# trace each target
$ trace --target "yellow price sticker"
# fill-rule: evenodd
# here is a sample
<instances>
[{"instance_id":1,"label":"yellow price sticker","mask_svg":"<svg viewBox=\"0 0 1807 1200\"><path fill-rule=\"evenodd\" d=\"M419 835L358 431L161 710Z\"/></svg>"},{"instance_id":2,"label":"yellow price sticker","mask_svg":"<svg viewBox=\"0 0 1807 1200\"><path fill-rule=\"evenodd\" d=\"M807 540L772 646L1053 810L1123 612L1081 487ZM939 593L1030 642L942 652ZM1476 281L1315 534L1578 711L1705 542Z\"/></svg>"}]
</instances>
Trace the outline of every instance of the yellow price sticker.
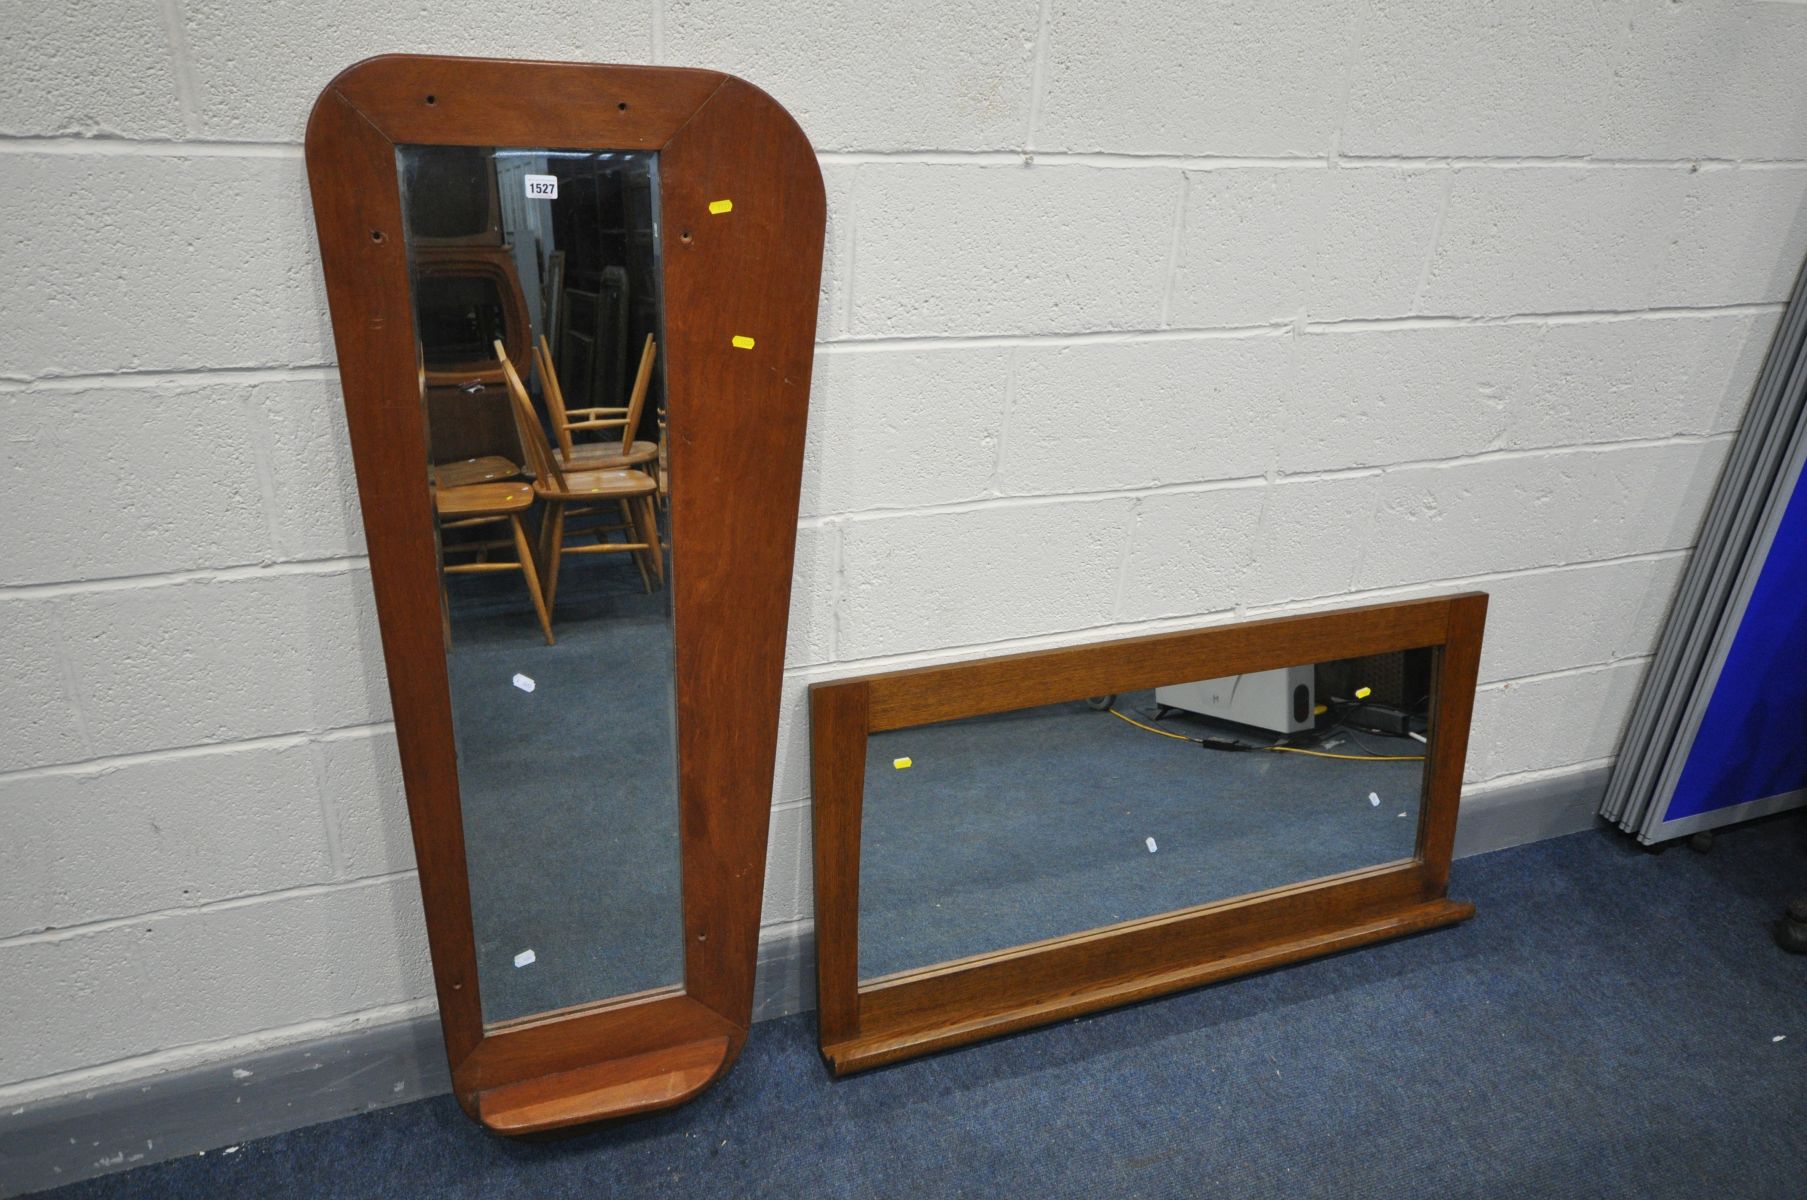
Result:
<instances>
[{"instance_id":1,"label":"yellow price sticker","mask_svg":"<svg viewBox=\"0 0 1807 1200\"><path fill-rule=\"evenodd\" d=\"M707 209L711 215L719 215L730 213L733 209L733 203L731 199L723 199L710 202Z\"/></svg>"},{"instance_id":2,"label":"yellow price sticker","mask_svg":"<svg viewBox=\"0 0 1807 1200\"><path fill-rule=\"evenodd\" d=\"M734 335L731 339L732 346L739 349L752 349L755 345L755 338L744 335Z\"/></svg>"},{"instance_id":3,"label":"yellow price sticker","mask_svg":"<svg viewBox=\"0 0 1807 1200\"><path fill-rule=\"evenodd\" d=\"M909 768L913 765L913 761L909 756L894 758L893 764L894 768L900 770Z\"/></svg>"}]
</instances>

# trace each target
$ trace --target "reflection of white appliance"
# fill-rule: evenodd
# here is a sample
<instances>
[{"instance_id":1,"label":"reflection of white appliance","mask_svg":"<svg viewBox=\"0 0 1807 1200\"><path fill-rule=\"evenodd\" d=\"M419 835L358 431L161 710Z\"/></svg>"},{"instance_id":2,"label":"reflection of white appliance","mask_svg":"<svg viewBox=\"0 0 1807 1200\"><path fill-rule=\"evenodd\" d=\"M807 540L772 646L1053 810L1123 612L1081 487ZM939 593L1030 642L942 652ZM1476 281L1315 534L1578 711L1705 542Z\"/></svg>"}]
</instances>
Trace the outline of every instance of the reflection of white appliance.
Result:
<instances>
[{"instance_id":1,"label":"reflection of white appliance","mask_svg":"<svg viewBox=\"0 0 1807 1200\"><path fill-rule=\"evenodd\" d=\"M1160 687L1155 690L1156 704L1283 733L1290 733L1312 728L1314 721L1314 666L1307 665Z\"/></svg>"}]
</instances>

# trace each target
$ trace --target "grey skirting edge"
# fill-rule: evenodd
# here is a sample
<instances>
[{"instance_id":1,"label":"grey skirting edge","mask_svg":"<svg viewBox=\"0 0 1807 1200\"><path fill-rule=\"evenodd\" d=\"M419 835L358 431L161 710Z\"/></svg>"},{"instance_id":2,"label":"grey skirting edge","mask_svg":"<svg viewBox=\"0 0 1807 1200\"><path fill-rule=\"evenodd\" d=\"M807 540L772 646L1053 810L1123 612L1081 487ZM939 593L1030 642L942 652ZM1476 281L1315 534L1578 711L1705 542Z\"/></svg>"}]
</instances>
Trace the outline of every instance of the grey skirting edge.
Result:
<instances>
[{"instance_id":1,"label":"grey skirting edge","mask_svg":"<svg viewBox=\"0 0 1807 1200\"><path fill-rule=\"evenodd\" d=\"M14 1196L184 1155L216 1152L244 1141L446 1092L450 1085L436 1018L428 1017L366 1028L229 1062L184 1070L29 1105L0 1109L0 1196ZM1592 828L1608 774L1605 768L1470 796L1464 802L1455 846L1458 858ZM813 1007L813 937L804 928L789 937L769 938L761 946L754 1017L763 1021Z\"/></svg>"}]
</instances>

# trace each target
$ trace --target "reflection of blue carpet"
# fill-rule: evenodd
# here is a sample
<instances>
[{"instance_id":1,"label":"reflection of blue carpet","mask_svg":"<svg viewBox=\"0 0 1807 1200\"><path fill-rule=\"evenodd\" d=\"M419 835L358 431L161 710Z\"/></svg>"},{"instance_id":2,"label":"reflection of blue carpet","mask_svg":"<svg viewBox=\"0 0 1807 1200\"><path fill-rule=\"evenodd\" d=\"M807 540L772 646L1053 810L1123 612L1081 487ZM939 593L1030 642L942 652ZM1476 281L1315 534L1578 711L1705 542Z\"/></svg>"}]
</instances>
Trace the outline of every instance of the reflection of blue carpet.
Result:
<instances>
[{"instance_id":1,"label":"reflection of blue carpet","mask_svg":"<svg viewBox=\"0 0 1807 1200\"><path fill-rule=\"evenodd\" d=\"M1478 903L1472 922L837 1080L826 1075L808 1014L755 1026L739 1065L688 1107L547 1142L515 1142L485 1134L443 1096L249 1143L233 1156L190 1157L60 1190L62 1200L215 1196L349 1200L421 1196L493 1200L687 1196L703 1200L939 1200L943 1198L1315 1200L1528 1197L1799 1200L1807 1142L1807 960L1778 952L1766 926L1807 883L1807 817L1794 815L1722 833L1712 854L1648 854L1594 832L1456 862L1453 892Z\"/></svg>"},{"instance_id":2,"label":"reflection of blue carpet","mask_svg":"<svg viewBox=\"0 0 1807 1200\"><path fill-rule=\"evenodd\" d=\"M447 581L454 622L450 667L461 791L484 1017L496 1021L683 981L672 687L672 645L665 590L646 595L630 555L565 556L553 620L557 645L546 646L520 575L455 576ZM535 680L535 691L525 693L510 682L517 672ZM517 969L515 955L531 948L536 961Z\"/></svg>"},{"instance_id":3,"label":"reflection of blue carpet","mask_svg":"<svg viewBox=\"0 0 1807 1200\"><path fill-rule=\"evenodd\" d=\"M1147 733L1080 702L878 734L870 737L862 815L860 894L860 975L868 978L1404 858L1414 854L1421 762L1352 762L1287 754L1219 752ZM1424 751L1417 741L1362 734L1359 740L1379 755L1416 755ZM1176 714L1163 727L1192 736L1222 734L1223 726ZM1117 710L1146 721L1152 693L1121 696ZM1336 753L1366 752L1346 734ZM898 770L893 761L908 756L913 765Z\"/></svg>"}]
</instances>

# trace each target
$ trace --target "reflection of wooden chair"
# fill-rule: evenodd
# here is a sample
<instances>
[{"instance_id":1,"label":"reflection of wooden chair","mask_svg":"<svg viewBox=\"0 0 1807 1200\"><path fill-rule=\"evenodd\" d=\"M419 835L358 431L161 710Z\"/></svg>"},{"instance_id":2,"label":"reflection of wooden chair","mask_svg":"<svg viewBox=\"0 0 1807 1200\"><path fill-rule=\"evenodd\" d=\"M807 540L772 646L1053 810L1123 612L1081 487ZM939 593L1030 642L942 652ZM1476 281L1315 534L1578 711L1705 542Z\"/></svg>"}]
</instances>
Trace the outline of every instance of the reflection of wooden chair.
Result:
<instances>
[{"instance_id":1,"label":"reflection of wooden chair","mask_svg":"<svg viewBox=\"0 0 1807 1200\"><path fill-rule=\"evenodd\" d=\"M509 526L510 538L457 543L444 548L447 553L475 551L476 561L441 564L444 575L520 570L523 574L548 646L554 643L550 615L550 595L543 593L530 542L521 523L521 515L533 504L534 488L526 482L492 482L453 486L438 486L433 493L441 530L463 529L504 522ZM488 551L508 546L511 542L518 558L511 562L490 560Z\"/></svg>"},{"instance_id":2,"label":"reflection of wooden chair","mask_svg":"<svg viewBox=\"0 0 1807 1200\"><path fill-rule=\"evenodd\" d=\"M555 603L560 562L564 554L632 553L648 590L664 579L663 554L651 498L657 487L650 475L631 469L574 470L567 473L555 459L524 385L497 343L496 348L514 404L520 439L535 480L531 490L547 504L541 530L541 560L544 565L546 605L549 614ZM620 508L625 524L567 527L568 518L596 514L612 501ZM565 545L567 534L595 533L595 544ZM629 539L622 542L607 541L607 532L624 528Z\"/></svg>"},{"instance_id":3,"label":"reflection of wooden chair","mask_svg":"<svg viewBox=\"0 0 1807 1200\"><path fill-rule=\"evenodd\" d=\"M512 479L520 474L520 468L511 460L500 455L487 455L454 462L429 466L429 475L437 487L452 488L495 482Z\"/></svg>"},{"instance_id":4,"label":"reflection of wooden chair","mask_svg":"<svg viewBox=\"0 0 1807 1200\"><path fill-rule=\"evenodd\" d=\"M650 333L644 341L643 352L627 407L593 407L568 410L547 343L542 335L535 349L545 400L558 445L554 453L561 466L574 471L638 466L656 459L659 450L654 442L635 440L649 389L656 352L656 343ZM592 442L575 442L572 431L620 429L621 438Z\"/></svg>"}]
</instances>

